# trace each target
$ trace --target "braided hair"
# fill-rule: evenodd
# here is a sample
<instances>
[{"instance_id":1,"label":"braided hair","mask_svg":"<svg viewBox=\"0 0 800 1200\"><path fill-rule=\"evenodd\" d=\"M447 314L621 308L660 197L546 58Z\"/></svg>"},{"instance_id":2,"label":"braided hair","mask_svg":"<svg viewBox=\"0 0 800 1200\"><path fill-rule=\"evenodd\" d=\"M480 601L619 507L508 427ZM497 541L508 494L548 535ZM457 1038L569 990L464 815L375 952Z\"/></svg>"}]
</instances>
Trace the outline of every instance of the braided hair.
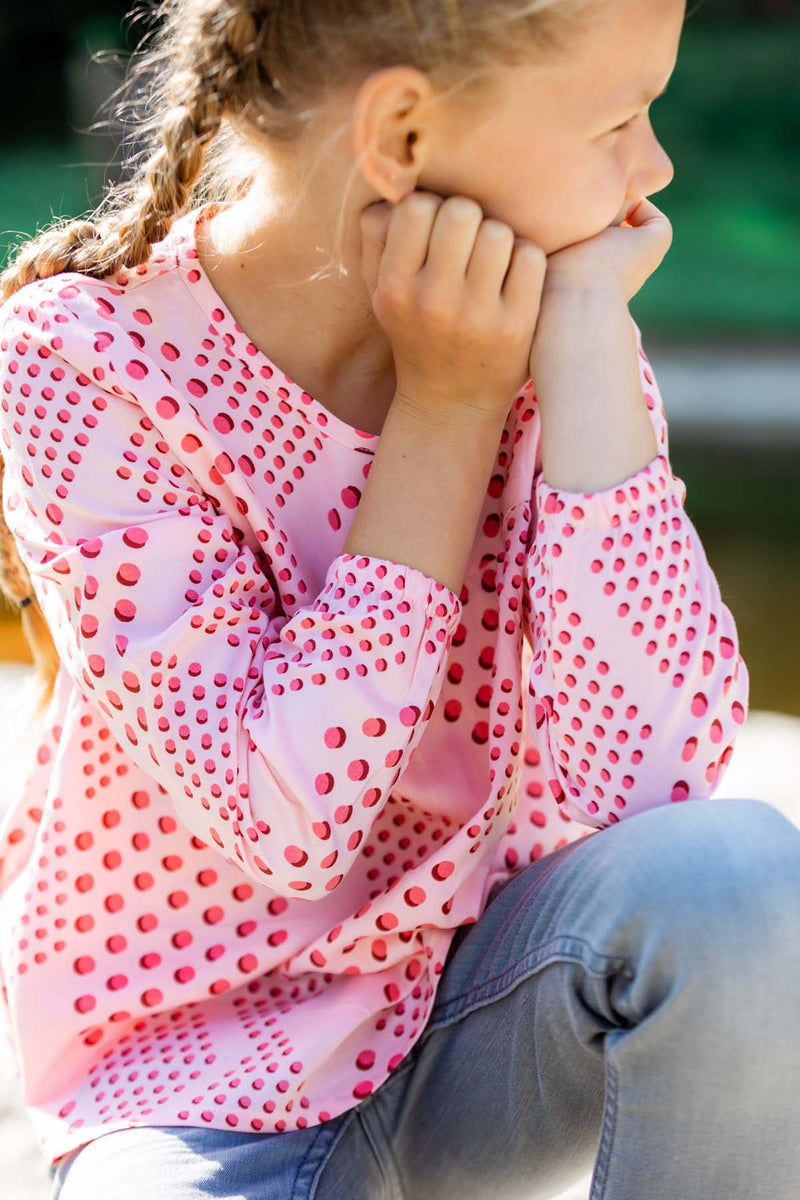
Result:
<instances>
[{"instance_id":1,"label":"braided hair","mask_svg":"<svg viewBox=\"0 0 800 1200\"><path fill-rule=\"evenodd\" d=\"M94 278L120 277L149 261L153 245L162 240L190 202L227 201L243 195L252 182L254 162L272 146L295 141L329 96L380 68L406 62L426 72L441 89L463 87L503 64L526 60L532 44L546 50L556 45L593 0L162 0L153 11L156 36L143 39L129 65L118 115L129 113L141 148L124 162L130 176L112 186L89 217L64 218L12 250L7 268L0 275L0 302L7 301L24 285L72 271ZM43 687L35 714L40 717L52 699L59 666L58 652L5 518L2 497L5 464L0 452L0 591L18 612ZM140 89L146 96L144 116L137 115Z\"/></svg>"},{"instance_id":2,"label":"braided hair","mask_svg":"<svg viewBox=\"0 0 800 1200\"><path fill-rule=\"evenodd\" d=\"M166 31L163 38L185 48L163 87L163 114L157 128L157 141L121 204L124 184L115 204L104 203L111 210L95 219L74 219L49 229L22 245L0 277L0 300L5 301L26 284L67 272L77 272L95 278L116 276L149 261L153 245L165 237L175 219L183 212L204 166L205 147L220 131L224 97L232 93L234 109L237 85L258 50L266 25L265 8L250 10L236 3L193 5L194 31L180 41ZM55 645L0 505L0 591L20 611L23 631L33 653L35 667L43 685L35 711L38 718L51 701L60 662ZM0 498L6 465L0 454Z\"/></svg>"}]
</instances>

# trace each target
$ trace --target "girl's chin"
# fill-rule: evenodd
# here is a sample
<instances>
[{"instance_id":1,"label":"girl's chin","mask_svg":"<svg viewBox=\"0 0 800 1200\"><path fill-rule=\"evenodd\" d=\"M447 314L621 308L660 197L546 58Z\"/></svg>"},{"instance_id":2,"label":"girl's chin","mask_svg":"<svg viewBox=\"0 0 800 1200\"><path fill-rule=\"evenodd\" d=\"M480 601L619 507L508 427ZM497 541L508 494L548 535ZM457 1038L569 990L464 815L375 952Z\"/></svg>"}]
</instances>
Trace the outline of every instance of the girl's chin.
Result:
<instances>
[{"instance_id":1,"label":"girl's chin","mask_svg":"<svg viewBox=\"0 0 800 1200\"><path fill-rule=\"evenodd\" d=\"M583 243L601 235L607 229L616 227L624 224L624 217L620 221L616 221L609 225L591 230L573 238L569 241L560 241L549 248L545 250L545 254L550 255L573 246Z\"/></svg>"}]
</instances>

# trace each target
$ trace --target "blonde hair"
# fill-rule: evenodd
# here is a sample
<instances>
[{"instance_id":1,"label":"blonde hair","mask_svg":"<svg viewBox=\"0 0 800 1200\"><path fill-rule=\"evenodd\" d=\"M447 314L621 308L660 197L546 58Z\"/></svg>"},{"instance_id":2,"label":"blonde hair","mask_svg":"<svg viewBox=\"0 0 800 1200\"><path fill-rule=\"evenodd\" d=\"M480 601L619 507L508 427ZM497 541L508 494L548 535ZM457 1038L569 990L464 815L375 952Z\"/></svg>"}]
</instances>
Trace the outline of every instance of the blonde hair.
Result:
<instances>
[{"instance_id":1,"label":"blonde hair","mask_svg":"<svg viewBox=\"0 0 800 1200\"><path fill-rule=\"evenodd\" d=\"M253 160L241 148L294 142L325 104L325 98L382 68L405 63L424 71L443 93L477 84L503 64L511 66L530 59L532 47L554 52L585 7L588 0L335 0L163 0L150 10L155 24L131 57L115 115L134 130L137 147L123 160L126 170L87 218L62 218L13 250L9 264L0 277L0 300L4 301L28 283L70 271L101 279L142 265L189 204L230 201L244 195L253 181ZM0 591L21 613L23 633L30 647L42 688L34 716L40 717L51 701L60 663L55 644L5 519L2 501L3 459L0 453Z\"/></svg>"}]
</instances>

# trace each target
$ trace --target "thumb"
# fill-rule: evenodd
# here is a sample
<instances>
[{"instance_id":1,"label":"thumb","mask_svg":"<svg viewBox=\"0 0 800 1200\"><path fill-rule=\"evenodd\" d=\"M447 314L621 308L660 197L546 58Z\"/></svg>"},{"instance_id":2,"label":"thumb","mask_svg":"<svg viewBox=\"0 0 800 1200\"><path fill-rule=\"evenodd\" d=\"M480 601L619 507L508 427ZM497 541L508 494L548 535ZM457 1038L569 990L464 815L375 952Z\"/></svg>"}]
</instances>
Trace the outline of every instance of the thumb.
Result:
<instances>
[{"instance_id":1,"label":"thumb","mask_svg":"<svg viewBox=\"0 0 800 1200\"><path fill-rule=\"evenodd\" d=\"M626 217L623 227L628 226L629 242L627 237L628 259L626 298L628 302L635 296L650 276L659 268L671 246L673 237L672 225L667 216L650 201L644 198ZM636 237L631 237L631 231L636 231Z\"/></svg>"},{"instance_id":2,"label":"thumb","mask_svg":"<svg viewBox=\"0 0 800 1200\"><path fill-rule=\"evenodd\" d=\"M372 296L376 288L380 262L386 243L395 205L389 201L380 201L369 205L362 211L360 221L362 240L361 272Z\"/></svg>"},{"instance_id":3,"label":"thumb","mask_svg":"<svg viewBox=\"0 0 800 1200\"><path fill-rule=\"evenodd\" d=\"M647 233L654 244L663 249L664 256L670 247L673 235L672 225L665 213L649 200L645 198L627 215L625 223L631 227L640 229Z\"/></svg>"}]
</instances>

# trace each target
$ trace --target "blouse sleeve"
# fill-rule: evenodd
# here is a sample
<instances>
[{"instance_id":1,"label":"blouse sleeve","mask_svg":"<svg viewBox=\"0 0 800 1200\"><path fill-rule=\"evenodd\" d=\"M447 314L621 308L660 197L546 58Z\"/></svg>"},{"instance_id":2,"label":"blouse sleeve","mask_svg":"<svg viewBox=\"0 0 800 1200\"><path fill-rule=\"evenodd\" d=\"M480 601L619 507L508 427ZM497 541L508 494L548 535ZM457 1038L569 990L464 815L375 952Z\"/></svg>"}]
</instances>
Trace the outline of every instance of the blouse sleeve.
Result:
<instances>
[{"instance_id":1,"label":"blouse sleeve","mask_svg":"<svg viewBox=\"0 0 800 1200\"><path fill-rule=\"evenodd\" d=\"M666 803L709 797L724 775L748 707L749 680L732 615L724 603L697 532L684 509L686 487L669 467L667 426L662 399L635 325L643 390L660 452L645 467L617 486L585 495L552 488L539 473L534 484L534 521L525 565L527 631L533 652L527 698L530 729L536 729L547 760L550 789L564 812L590 827L604 828L635 813Z\"/></svg>"},{"instance_id":2,"label":"blouse sleeve","mask_svg":"<svg viewBox=\"0 0 800 1200\"><path fill-rule=\"evenodd\" d=\"M347 874L426 727L443 682L443 668L461 611L461 601L449 588L418 570L373 556L340 555L332 561L318 596L286 618L258 554L204 492L110 364L89 376L72 363L58 326L43 308L6 308L0 322L0 433L5 464L3 511L67 672L85 698L101 712L126 754L161 785L187 829L247 875L280 894L314 901L333 891Z\"/></svg>"}]
</instances>

